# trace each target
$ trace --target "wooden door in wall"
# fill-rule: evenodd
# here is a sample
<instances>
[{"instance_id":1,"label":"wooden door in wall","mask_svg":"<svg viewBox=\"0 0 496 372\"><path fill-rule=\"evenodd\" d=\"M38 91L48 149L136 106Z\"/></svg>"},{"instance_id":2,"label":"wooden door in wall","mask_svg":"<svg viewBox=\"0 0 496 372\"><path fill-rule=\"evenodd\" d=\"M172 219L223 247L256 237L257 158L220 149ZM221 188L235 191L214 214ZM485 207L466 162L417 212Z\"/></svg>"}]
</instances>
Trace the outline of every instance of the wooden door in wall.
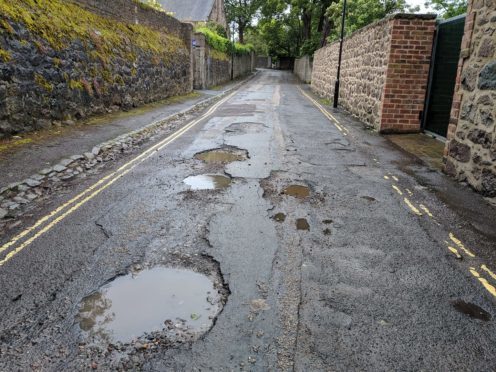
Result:
<instances>
[{"instance_id":1,"label":"wooden door in wall","mask_svg":"<svg viewBox=\"0 0 496 372\"><path fill-rule=\"evenodd\" d=\"M430 71L429 82L427 93L425 109L423 116L423 128L428 131L444 137L446 137L454 91L457 72L457 68L460 55L461 43L464 31L465 15L438 22L436 29L436 34Z\"/></svg>"}]
</instances>

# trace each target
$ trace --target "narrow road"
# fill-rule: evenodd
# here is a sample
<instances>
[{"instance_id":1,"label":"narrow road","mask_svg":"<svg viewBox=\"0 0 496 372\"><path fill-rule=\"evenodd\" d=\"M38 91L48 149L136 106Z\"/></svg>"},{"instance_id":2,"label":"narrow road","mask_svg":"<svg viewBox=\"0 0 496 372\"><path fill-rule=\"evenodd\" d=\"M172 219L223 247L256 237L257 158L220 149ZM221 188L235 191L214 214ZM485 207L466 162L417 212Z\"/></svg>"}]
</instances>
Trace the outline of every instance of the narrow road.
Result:
<instances>
[{"instance_id":1,"label":"narrow road","mask_svg":"<svg viewBox=\"0 0 496 372\"><path fill-rule=\"evenodd\" d=\"M492 371L496 365L496 244L496 213L478 196L423 166L345 114L328 112L290 73L266 70L180 130L117 162L114 168L80 181L68 193L53 197L37 215L26 218L15 233L5 233L0 242L0 370L61 370L228 371L336 371L437 370ZM82 300L119 276L164 266L185 267L218 279L228 300L206 333L192 341L161 342L158 334L126 344L110 340L96 341L83 332L78 316ZM214 183L189 176L218 175ZM178 292L191 290L184 282L174 283ZM146 323L147 312L132 315ZM152 293L160 281L143 288ZM131 291L122 295L133 302ZM207 186L216 190L195 190Z\"/></svg>"}]
</instances>

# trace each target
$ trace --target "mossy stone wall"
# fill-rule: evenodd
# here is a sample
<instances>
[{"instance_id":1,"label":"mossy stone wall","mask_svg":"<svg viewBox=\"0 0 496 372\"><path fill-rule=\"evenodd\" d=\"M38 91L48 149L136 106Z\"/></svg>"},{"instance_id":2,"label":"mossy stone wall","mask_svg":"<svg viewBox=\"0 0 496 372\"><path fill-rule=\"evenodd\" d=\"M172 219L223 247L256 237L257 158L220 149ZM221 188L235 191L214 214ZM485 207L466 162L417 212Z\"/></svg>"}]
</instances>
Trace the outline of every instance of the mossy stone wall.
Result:
<instances>
[{"instance_id":1,"label":"mossy stone wall","mask_svg":"<svg viewBox=\"0 0 496 372\"><path fill-rule=\"evenodd\" d=\"M141 7L133 0L79 0L75 1L51 0L18 0L13 2L0 1L0 138L17 133L49 127L55 125L71 124L78 120L94 115L122 109L127 109L176 95L184 94L192 91L191 50L191 26L182 23L163 13Z\"/></svg>"}]
</instances>

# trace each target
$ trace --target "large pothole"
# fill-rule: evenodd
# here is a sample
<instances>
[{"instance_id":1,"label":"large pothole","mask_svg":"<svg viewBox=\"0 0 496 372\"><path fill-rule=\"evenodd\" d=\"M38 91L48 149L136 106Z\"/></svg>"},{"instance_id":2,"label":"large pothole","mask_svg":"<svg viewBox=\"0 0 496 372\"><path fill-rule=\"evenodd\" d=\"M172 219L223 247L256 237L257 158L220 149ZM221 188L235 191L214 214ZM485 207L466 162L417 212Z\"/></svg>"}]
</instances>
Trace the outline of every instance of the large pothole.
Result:
<instances>
[{"instance_id":1,"label":"large pothole","mask_svg":"<svg viewBox=\"0 0 496 372\"><path fill-rule=\"evenodd\" d=\"M161 340L161 344L171 345L195 340L211 328L227 299L228 290L221 280L217 279L218 273L214 273L210 276L184 268L158 266L118 277L103 286L97 291L83 299L76 319L84 337L92 343L103 344L134 344L142 341L145 345L148 339Z\"/></svg>"},{"instance_id":2,"label":"large pothole","mask_svg":"<svg viewBox=\"0 0 496 372\"><path fill-rule=\"evenodd\" d=\"M194 157L199 160L201 160L209 164L226 164L237 161L245 161L248 157L248 153L246 150L233 147L227 147L226 147L204 151L204 152L197 153Z\"/></svg>"}]
</instances>

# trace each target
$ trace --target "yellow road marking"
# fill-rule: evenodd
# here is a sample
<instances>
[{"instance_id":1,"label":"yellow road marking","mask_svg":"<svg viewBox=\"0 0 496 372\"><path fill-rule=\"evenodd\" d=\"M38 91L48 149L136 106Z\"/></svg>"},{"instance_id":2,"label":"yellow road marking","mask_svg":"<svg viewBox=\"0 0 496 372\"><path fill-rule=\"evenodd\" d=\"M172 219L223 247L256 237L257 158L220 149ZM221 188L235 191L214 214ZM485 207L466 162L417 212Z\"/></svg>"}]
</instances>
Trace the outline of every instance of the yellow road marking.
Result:
<instances>
[{"instance_id":1,"label":"yellow road marking","mask_svg":"<svg viewBox=\"0 0 496 372\"><path fill-rule=\"evenodd\" d=\"M457 257L455 258L462 259L462 257L456 248L449 246L448 245L448 249Z\"/></svg>"},{"instance_id":2,"label":"yellow road marking","mask_svg":"<svg viewBox=\"0 0 496 372\"><path fill-rule=\"evenodd\" d=\"M392 185L392 187L399 195L403 195L403 193L399 187L395 185Z\"/></svg>"},{"instance_id":3,"label":"yellow road marking","mask_svg":"<svg viewBox=\"0 0 496 372\"><path fill-rule=\"evenodd\" d=\"M496 297L496 288L493 286L474 269L476 268L471 267L470 270L471 274L475 277L482 283L486 290L490 293L495 297Z\"/></svg>"},{"instance_id":4,"label":"yellow road marking","mask_svg":"<svg viewBox=\"0 0 496 372\"><path fill-rule=\"evenodd\" d=\"M407 188L406 189L407 193L411 196L413 195L413 192Z\"/></svg>"},{"instance_id":5,"label":"yellow road marking","mask_svg":"<svg viewBox=\"0 0 496 372\"><path fill-rule=\"evenodd\" d=\"M394 176L391 177L397 182L399 181L398 177Z\"/></svg>"},{"instance_id":6,"label":"yellow road marking","mask_svg":"<svg viewBox=\"0 0 496 372\"><path fill-rule=\"evenodd\" d=\"M453 233L450 233L449 236L451 240L452 241L462 250L469 256L473 258L474 256L475 258L475 254L474 254L468 249L467 249L461 241L455 237Z\"/></svg>"},{"instance_id":7,"label":"yellow road marking","mask_svg":"<svg viewBox=\"0 0 496 372\"><path fill-rule=\"evenodd\" d=\"M214 112L221 105L237 93L233 92L218 102L199 118L193 121L148 149L115 171L104 177L88 188L47 215L43 217L30 227L24 230L9 241L0 247L0 254L11 247L23 238L35 230L67 208L72 207L66 212L58 217L49 224L23 243L13 251L6 255L4 259L0 261L0 267L39 237L47 232L62 220L71 214L127 173L172 142L183 135L196 125ZM89 193L91 194L78 203L71 207L76 202Z\"/></svg>"},{"instance_id":8,"label":"yellow road marking","mask_svg":"<svg viewBox=\"0 0 496 372\"><path fill-rule=\"evenodd\" d=\"M346 136L347 134L348 133L344 133L344 126L342 127L336 119L326 110L316 101L299 87L300 92L318 108L336 127L342 134Z\"/></svg>"},{"instance_id":9,"label":"yellow road marking","mask_svg":"<svg viewBox=\"0 0 496 372\"><path fill-rule=\"evenodd\" d=\"M496 280L496 274L489 269L486 265L481 265L481 269L485 271L495 280Z\"/></svg>"},{"instance_id":10,"label":"yellow road marking","mask_svg":"<svg viewBox=\"0 0 496 372\"><path fill-rule=\"evenodd\" d=\"M421 216L422 216L422 214L412 203L409 199L405 197L404 200L404 201L407 205L416 215Z\"/></svg>"},{"instance_id":11,"label":"yellow road marking","mask_svg":"<svg viewBox=\"0 0 496 372\"><path fill-rule=\"evenodd\" d=\"M433 214L430 211L427 207L422 204L419 205L420 207L429 217L434 218Z\"/></svg>"},{"instance_id":12,"label":"yellow road marking","mask_svg":"<svg viewBox=\"0 0 496 372\"><path fill-rule=\"evenodd\" d=\"M390 179L389 176L385 175L384 178L384 179L389 180Z\"/></svg>"}]
</instances>

